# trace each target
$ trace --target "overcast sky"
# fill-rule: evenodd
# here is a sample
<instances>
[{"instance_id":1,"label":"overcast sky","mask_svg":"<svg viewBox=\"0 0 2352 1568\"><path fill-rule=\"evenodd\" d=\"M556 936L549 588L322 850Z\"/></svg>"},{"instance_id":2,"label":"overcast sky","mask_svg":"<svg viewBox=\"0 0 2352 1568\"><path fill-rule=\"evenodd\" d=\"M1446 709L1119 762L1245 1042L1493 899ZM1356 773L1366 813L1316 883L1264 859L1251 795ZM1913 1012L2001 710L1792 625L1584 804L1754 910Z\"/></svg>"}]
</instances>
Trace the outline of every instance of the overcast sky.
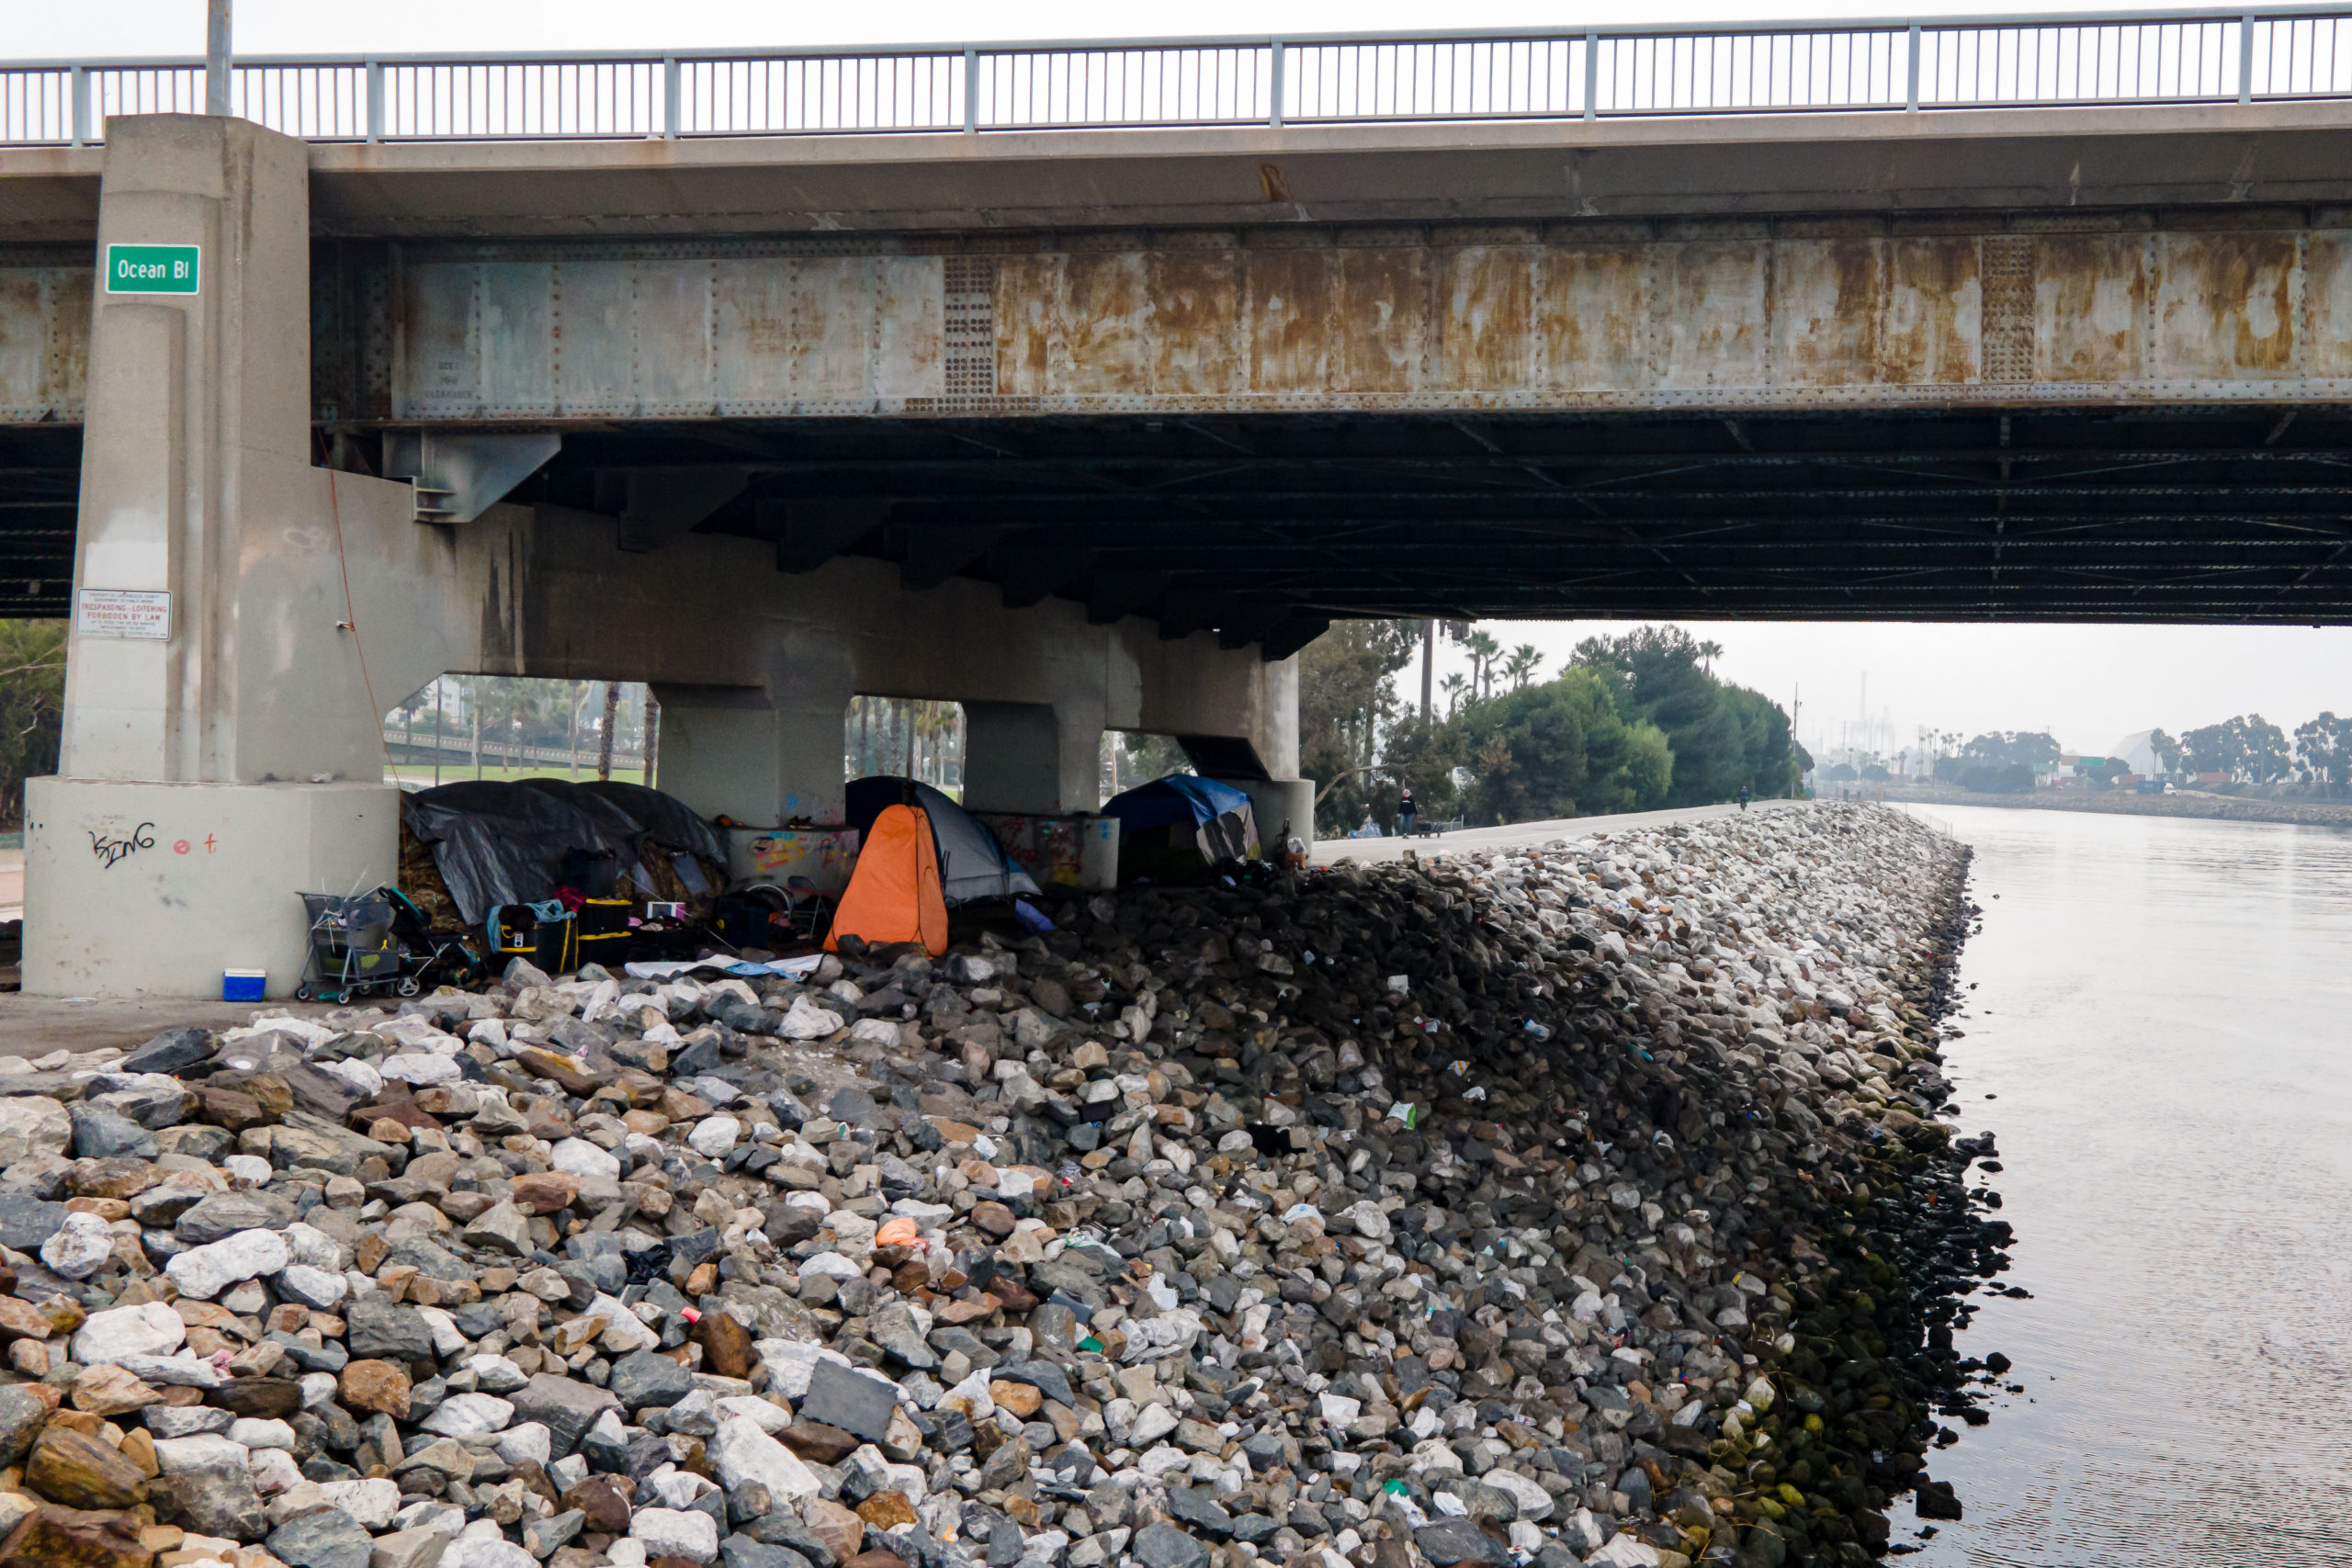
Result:
<instances>
[{"instance_id":1,"label":"overcast sky","mask_svg":"<svg viewBox=\"0 0 2352 1568\"><path fill-rule=\"evenodd\" d=\"M2101 755L2124 735L2156 727L2175 733L2243 713L2259 712L2289 733L2318 711L2352 712L2352 628L2198 626L1718 623L1686 622L1692 635L1724 646L1716 673L1772 697L1785 708L1800 699L1799 737L1816 750L1835 746L1861 711L1863 676L1867 672L1869 717L1891 726L1895 739L1876 745L1888 752L1915 744L1919 727L1972 735L1990 729L2047 729L2068 750ZM1508 649L1531 641L1546 651L1544 673L1555 673L1579 638L1630 630L1626 623L1487 623L1485 628ZM1441 639L1437 673L1468 672L1468 661ZM1418 703L1419 662L1398 676L1400 695Z\"/></svg>"},{"instance_id":2,"label":"overcast sky","mask_svg":"<svg viewBox=\"0 0 2352 1568\"><path fill-rule=\"evenodd\" d=\"M1294 33L1445 28L1570 27L1634 19L1623 5L1487 0L1444 7L1395 0L1194 0L1183 6L1132 11L1069 0L1023 0L984 7L937 0L901 0L884 7L760 5L736 0L399 0L398 4L359 5L305 0L234 0L236 49L251 53L380 52L720 47L788 44L915 42L1219 33ZM202 52L204 0L107 0L80 6L0 0L0 51L14 58ZM1883 16L1890 6L1843 0L1798 0L1792 5L1763 5L1739 0L1650 0L1637 11L1643 22ZM2034 6L2011 4L1952 6L1984 14L2034 10Z\"/></svg>"},{"instance_id":3,"label":"overcast sky","mask_svg":"<svg viewBox=\"0 0 2352 1568\"><path fill-rule=\"evenodd\" d=\"M2255 710L2290 729L2320 709L2352 710L2352 631L2204 627L1693 625L1727 649L1718 671L1788 704L1802 692L1801 735L1811 744L1838 744L1841 724L1861 714L1861 676L1869 672L1869 717L1889 722L1903 745L1923 726L1972 734L1986 728L2049 728L2069 748L2099 752L2125 733L2155 726L2176 731ZM236 0L236 48L248 53L380 52L670 48L1097 37L1112 34L1290 33L1433 27L1573 26L1629 19L1623 6L1485 0L1442 9L1393 0L1196 0L1180 8L1126 12L1069 0L1029 0L981 8L938 0L902 0L887 7L785 6L717 0L402 0L395 5L321 4L319 0ZM0 51L16 58L201 52L204 0L110 0L83 6L0 0ZM1892 7L1847 0L1799 0L1780 6L1729 0L1652 0L1637 13L1645 21L1885 16ZM1536 641L1552 672L1580 636L1618 627L1553 624L1490 627L1505 645ZM2034 5L1952 6L1977 13L2033 10ZM1417 698L1418 670L1399 681ZM1449 650L1440 671L1464 667Z\"/></svg>"}]
</instances>

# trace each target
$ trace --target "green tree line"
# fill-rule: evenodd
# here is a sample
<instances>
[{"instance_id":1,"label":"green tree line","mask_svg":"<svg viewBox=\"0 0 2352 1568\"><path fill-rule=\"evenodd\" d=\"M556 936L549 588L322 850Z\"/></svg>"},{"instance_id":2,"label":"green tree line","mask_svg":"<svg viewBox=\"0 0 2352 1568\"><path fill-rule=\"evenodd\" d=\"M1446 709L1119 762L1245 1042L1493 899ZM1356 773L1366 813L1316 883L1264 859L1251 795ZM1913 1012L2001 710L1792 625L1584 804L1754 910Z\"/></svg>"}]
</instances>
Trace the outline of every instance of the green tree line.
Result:
<instances>
[{"instance_id":1,"label":"green tree line","mask_svg":"<svg viewBox=\"0 0 2352 1568\"><path fill-rule=\"evenodd\" d=\"M1734 798L1744 785L1758 797L1794 795L1811 761L1793 741L1787 712L1758 693L1722 681L1709 667L1721 650L1676 626L1645 626L1618 637L1586 638L1553 679L1538 680L1540 656L1530 644L1506 653L1484 632L1464 628L1459 641L1473 661L1473 676L1447 682L1445 708L1424 721L1416 702L1400 699L1396 681L1419 656L1422 625L1416 621L1366 621L1337 625L1301 656L1302 769L1324 786L1317 813L1318 833L1346 834L1369 817L1385 827L1394 822L1401 785L1410 784L1421 817L1480 825L1713 803Z\"/></svg>"}]
</instances>

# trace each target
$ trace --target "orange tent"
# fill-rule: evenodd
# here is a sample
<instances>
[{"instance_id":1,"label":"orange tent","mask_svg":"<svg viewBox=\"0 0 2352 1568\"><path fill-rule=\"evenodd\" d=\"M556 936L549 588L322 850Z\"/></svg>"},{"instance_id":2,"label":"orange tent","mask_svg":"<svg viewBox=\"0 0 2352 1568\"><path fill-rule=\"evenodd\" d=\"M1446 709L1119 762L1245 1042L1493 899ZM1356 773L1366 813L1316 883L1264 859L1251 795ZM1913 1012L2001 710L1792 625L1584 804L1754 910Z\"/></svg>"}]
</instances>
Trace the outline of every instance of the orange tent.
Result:
<instances>
[{"instance_id":1,"label":"orange tent","mask_svg":"<svg viewBox=\"0 0 2352 1568\"><path fill-rule=\"evenodd\" d=\"M865 836L853 875L833 918L825 948L835 952L840 936L854 933L870 947L920 941L934 957L944 953L948 944L948 924L935 840L928 816L921 807L899 805L883 809Z\"/></svg>"}]
</instances>

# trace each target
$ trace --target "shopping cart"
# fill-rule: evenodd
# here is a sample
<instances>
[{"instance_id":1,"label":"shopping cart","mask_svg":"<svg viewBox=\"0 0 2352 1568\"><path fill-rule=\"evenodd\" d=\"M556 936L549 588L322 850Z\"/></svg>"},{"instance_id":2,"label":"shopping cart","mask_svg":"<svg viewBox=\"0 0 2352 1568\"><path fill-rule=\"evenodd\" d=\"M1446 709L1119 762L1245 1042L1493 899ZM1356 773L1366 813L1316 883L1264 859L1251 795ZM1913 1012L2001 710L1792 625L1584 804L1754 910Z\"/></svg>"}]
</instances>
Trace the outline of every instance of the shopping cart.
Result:
<instances>
[{"instance_id":1,"label":"shopping cart","mask_svg":"<svg viewBox=\"0 0 2352 1568\"><path fill-rule=\"evenodd\" d=\"M310 939L303 976L296 993L298 1000L342 1003L359 996L392 992L404 997L418 995L422 986L407 968L407 949L392 935L393 906L382 889L365 895L343 896L302 893L310 922Z\"/></svg>"}]
</instances>

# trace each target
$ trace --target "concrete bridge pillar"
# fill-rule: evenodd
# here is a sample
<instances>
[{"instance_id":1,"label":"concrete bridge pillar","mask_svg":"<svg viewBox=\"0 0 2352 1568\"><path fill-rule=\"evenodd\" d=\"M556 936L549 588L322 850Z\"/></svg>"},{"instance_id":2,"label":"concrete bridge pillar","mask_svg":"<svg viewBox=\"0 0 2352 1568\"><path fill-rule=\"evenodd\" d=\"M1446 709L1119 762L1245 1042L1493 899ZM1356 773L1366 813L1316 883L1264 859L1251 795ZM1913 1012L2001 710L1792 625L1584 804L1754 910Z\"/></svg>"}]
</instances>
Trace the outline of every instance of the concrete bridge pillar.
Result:
<instances>
[{"instance_id":1,"label":"concrete bridge pillar","mask_svg":"<svg viewBox=\"0 0 2352 1568\"><path fill-rule=\"evenodd\" d=\"M397 856L396 793L383 783L379 716L350 634L329 477L311 462L308 156L306 145L238 119L160 115L112 120L101 191L99 258L113 245L167 246L196 263L186 292L135 292L137 272L100 280L94 306L67 694L60 774L28 786L25 988L42 993L216 994L224 966L268 966L273 991L290 991L306 927L297 890L349 891L391 879Z\"/></svg>"},{"instance_id":2,"label":"concrete bridge pillar","mask_svg":"<svg viewBox=\"0 0 2352 1568\"><path fill-rule=\"evenodd\" d=\"M224 967L264 967L273 996L292 992L307 943L301 891L349 893L397 880L399 797L384 780L383 714L441 673L649 681L662 704L661 784L699 811L760 827L841 820L844 714L856 693L967 703L975 805L1047 813L1097 808L1099 738L1106 726L1246 739L1278 780L1296 772L1295 669L1202 633L1172 641L1138 618L1098 626L1074 603L1007 608L998 589L967 580L914 588L888 563L845 556L809 571L778 571L772 544L684 533L646 547L614 517L550 505L492 504L461 526L418 523L411 485L313 466L308 149L243 120L162 115L111 119L101 197L99 244L194 248L192 288L166 294L100 288L94 304L75 574L78 607L110 598L111 620L79 615L71 637L62 772L28 788L26 989L41 995L216 995Z\"/></svg>"}]
</instances>

